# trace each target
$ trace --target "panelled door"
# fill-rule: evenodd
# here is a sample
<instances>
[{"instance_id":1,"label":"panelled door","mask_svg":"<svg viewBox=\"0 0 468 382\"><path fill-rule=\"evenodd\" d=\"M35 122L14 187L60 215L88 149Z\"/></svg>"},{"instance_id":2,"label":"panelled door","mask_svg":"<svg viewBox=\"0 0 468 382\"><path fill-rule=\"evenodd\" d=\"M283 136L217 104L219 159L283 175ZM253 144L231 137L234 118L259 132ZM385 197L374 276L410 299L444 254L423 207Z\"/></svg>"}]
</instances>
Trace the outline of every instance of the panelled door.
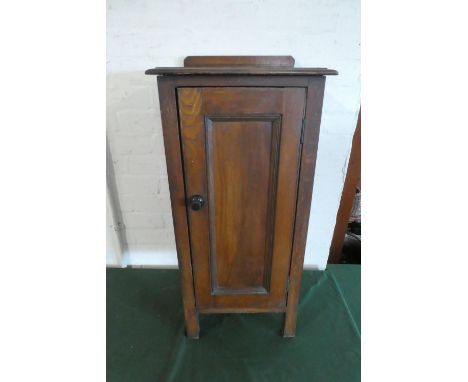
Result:
<instances>
[{"instance_id":1,"label":"panelled door","mask_svg":"<svg viewBox=\"0 0 468 382\"><path fill-rule=\"evenodd\" d=\"M189 228L197 308L202 312L230 311L230 309L241 309L247 312L268 310L283 311L285 307L296 210L297 189L301 147L301 135L305 104L305 88L206 87L202 88L177 88Z\"/></svg>"}]
</instances>

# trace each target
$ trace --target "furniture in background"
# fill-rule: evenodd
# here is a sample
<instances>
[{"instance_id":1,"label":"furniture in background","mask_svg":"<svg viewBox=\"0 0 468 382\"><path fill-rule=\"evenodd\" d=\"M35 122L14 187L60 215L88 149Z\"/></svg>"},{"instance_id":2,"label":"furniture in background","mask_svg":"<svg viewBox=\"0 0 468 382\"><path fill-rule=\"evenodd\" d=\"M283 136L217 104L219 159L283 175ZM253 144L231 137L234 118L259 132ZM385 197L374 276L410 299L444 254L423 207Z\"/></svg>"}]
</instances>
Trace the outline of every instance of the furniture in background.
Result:
<instances>
[{"instance_id":1,"label":"furniture in background","mask_svg":"<svg viewBox=\"0 0 468 382\"><path fill-rule=\"evenodd\" d=\"M361 110L359 113L356 128L353 138L351 151L345 180L343 190L337 215L336 222L329 255L328 263L340 263L342 258L342 252L349 225L352 224L359 224L359 264L360 262L360 205L361 183Z\"/></svg>"},{"instance_id":2,"label":"furniture in background","mask_svg":"<svg viewBox=\"0 0 468 382\"><path fill-rule=\"evenodd\" d=\"M145 74L158 75L158 86L173 217L182 289L187 337L199 337L198 313L285 312L284 337L295 336L297 310L314 175L325 79L325 75L337 75L336 71L324 68L295 68L292 56L199 56L185 58L184 67L149 69Z\"/></svg>"}]
</instances>

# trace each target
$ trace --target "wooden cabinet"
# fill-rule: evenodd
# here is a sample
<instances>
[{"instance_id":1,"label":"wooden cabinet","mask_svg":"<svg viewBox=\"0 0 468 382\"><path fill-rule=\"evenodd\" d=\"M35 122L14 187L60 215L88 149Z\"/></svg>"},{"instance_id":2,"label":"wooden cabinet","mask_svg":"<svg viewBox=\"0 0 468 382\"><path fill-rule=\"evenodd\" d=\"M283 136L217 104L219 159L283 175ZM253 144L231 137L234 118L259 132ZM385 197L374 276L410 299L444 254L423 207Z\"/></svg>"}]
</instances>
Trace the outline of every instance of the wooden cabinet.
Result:
<instances>
[{"instance_id":1,"label":"wooden cabinet","mask_svg":"<svg viewBox=\"0 0 468 382\"><path fill-rule=\"evenodd\" d=\"M181 274L186 331L188 337L197 338L199 334L198 313L286 312L284 336L294 336L298 301L313 182L325 77L338 72L321 68L293 68L294 60L291 56L227 57L187 57L183 68L152 68L145 73L158 75L159 94L178 257Z\"/></svg>"}]
</instances>

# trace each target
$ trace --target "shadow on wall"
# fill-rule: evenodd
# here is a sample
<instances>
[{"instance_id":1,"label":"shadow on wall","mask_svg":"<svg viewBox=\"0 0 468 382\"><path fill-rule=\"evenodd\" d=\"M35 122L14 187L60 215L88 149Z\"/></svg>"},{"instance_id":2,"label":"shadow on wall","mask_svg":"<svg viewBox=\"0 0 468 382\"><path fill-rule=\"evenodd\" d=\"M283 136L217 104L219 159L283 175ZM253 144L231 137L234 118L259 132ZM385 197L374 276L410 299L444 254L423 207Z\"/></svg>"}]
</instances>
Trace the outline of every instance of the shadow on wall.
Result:
<instances>
[{"instance_id":1,"label":"shadow on wall","mask_svg":"<svg viewBox=\"0 0 468 382\"><path fill-rule=\"evenodd\" d=\"M147 76L142 72L128 72L108 73L106 86L107 94L107 136L111 160L110 165L114 167L108 173L114 173L115 184L112 191L114 197L125 227L122 238L126 250L124 261L128 264L167 265L176 265L177 263L168 184L156 81L154 76Z\"/></svg>"}]
</instances>

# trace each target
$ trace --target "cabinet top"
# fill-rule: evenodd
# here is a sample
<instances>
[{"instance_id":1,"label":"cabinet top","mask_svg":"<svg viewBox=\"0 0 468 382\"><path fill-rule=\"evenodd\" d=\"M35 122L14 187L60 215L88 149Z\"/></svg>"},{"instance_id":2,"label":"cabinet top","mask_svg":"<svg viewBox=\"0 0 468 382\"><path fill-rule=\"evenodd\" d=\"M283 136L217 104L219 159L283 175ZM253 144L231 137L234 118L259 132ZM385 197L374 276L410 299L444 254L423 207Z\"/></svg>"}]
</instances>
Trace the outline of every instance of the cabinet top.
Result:
<instances>
[{"instance_id":1,"label":"cabinet top","mask_svg":"<svg viewBox=\"0 0 468 382\"><path fill-rule=\"evenodd\" d=\"M325 68L294 68L295 59L291 56L187 56L184 61L184 67L160 67L146 70L145 74L150 75L275 75L298 76L333 75L339 74L336 70Z\"/></svg>"}]
</instances>

